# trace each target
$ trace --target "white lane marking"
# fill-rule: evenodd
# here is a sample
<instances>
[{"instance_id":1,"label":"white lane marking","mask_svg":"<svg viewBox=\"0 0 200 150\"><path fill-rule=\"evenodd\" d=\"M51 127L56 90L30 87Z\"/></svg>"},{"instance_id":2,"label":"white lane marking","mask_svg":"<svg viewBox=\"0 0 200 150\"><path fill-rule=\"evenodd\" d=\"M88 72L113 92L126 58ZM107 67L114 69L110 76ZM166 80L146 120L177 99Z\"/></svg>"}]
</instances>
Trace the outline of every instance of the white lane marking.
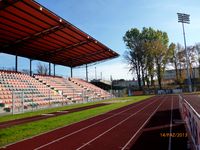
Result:
<instances>
[{"instance_id":1,"label":"white lane marking","mask_svg":"<svg viewBox=\"0 0 200 150\"><path fill-rule=\"evenodd\" d=\"M56 142L63 139L68 137L72 135L82 131L98 124L107 120L123 113L135 107L139 106L143 104L143 101L142 103L140 103L129 108L113 115L104 119L101 120L97 122L85 127L71 133L59 138L48 143L40 146L34 149L35 150L37 150L43 148ZM161 98L159 97L158 96L158 100L154 100L154 101L150 103L153 103L155 101L157 101ZM144 102L148 102L149 101L144 101Z\"/></svg>"},{"instance_id":2,"label":"white lane marking","mask_svg":"<svg viewBox=\"0 0 200 150\"><path fill-rule=\"evenodd\" d=\"M171 137L172 131L172 127L173 121L172 123L173 119L173 97L172 95L171 106L171 111L170 124L170 129L169 133L170 133L168 146L168 150L171 150Z\"/></svg>"},{"instance_id":3,"label":"white lane marking","mask_svg":"<svg viewBox=\"0 0 200 150\"><path fill-rule=\"evenodd\" d=\"M43 116L54 116L56 114L40 114Z\"/></svg>"},{"instance_id":4,"label":"white lane marking","mask_svg":"<svg viewBox=\"0 0 200 150\"><path fill-rule=\"evenodd\" d=\"M40 118L44 118L45 117L44 115L39 115L39 117L38 118L30 118L25 120L19 120L19 121L10 120L11 122L8 123L5 123L4 125L2 121L2 124L0 124L0 128L1 126L8 126L11 125L11 126L17 125L25 122L25 123L31 123L27 121L34 121L35 119L38 119L38 118L40 119ZM35 117L35 116L32 116L32 117ZM21 119L24 119L24 118L21 118ZM14 122L13 121L14 121ZM6 127L5 128L6 128Z\"/></svg>"},{"instance_id":5,"label":"white lane marking","mask_svg":"<svg viewBox=\"0 0 200 150\"><path fill-rule=\"evenodd\" d=\"M137 131L131 138L122 148L121 150L125 150L126 148L130 143L136 136L146 124L155 113L159 108L161 105L161 103L162 105L164 101L162 101L154 111L149 117Z\"/></svg>"},{"instance_id":6,"label":"white lane marking","mask_svg":"<svg viewBox=\"0 0 200 150\"><path fill-rule=\"evenodd\" d=\"M70 111L61 110L59 111L56 112L66 113L64 112L68 112Z\"/></svg>"},{"instance_id":7,"label":"white lane marking","mask_svg":"<svg viewBox=\"0 0 200 150\"><path fill-rule=\"evenodd\" d=\"M93 142L99 138L113 129L120 125L126 121L130 118L134 116L138 113L140 112L150 105L158 101L154 101L154 102L149 104L145 106L141 109L129 116L125 119L121 121L117 124L112 127L101 134L91 140L75 150L79 150L87 145L88 145Z\"/></svg>"}]
</instances>

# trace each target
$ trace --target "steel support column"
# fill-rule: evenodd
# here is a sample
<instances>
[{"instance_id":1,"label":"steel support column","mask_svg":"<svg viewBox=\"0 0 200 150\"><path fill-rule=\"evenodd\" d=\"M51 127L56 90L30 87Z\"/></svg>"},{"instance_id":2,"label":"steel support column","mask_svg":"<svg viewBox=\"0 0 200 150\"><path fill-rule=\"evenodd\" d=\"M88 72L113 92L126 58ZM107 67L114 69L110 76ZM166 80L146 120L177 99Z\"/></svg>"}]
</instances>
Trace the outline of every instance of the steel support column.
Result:
<instances>
[{"instance_id":1,"label":"steel support column","mask_svg":"<svg viewBox=\"0 0 200 150\"><path fill-rule=\"evenodd\" d=\"M17 73L18 69L18 56L16 54L15 61L15 70Z\"/></svg>"},{"instance_id":2,"label":"steel support column","mask_svg":"<svg viewBox=\"0 0 200 150\"><path fill-rule=\"evenodd\" d=\"M51 75L51 63L49 61L49 75Z\"/></svg>"},{"instance_id":3,"label":"steel support column","mask_svg":"<svg viewBox=\"0 0 200 150\"><path fill-rule=\"evenodd\" d=\"M86 80L88 83L88 67L86 63Z\"/></svg>"},{"instance_id":4,"label":"steel support column","mask_svg":"<svg viewBox=\"0 0 200 150\"><path fill-rule=\"evenodd\" d=\"M55 75L55 67L56 65L54 63L54 77Z\"/></svg>"},{"instance_id":5,"label":"steel support column","mask_svg":"<svg viewBox=\"0 0 200 150\"><path fill-rule=\"evenodd\" d=\"M28 59L30 60L30 76L32 76L32 59Z\"/></svg>"},{"instance_id":6,"label":"steel support column","mask_svg":"<svg viewBox=\"0 0 200 150\"><path fill-rule=\"evenodd\" d=\"M71 66L71 79L73 76L73 68Z\"/></svg>"}]
</instances>

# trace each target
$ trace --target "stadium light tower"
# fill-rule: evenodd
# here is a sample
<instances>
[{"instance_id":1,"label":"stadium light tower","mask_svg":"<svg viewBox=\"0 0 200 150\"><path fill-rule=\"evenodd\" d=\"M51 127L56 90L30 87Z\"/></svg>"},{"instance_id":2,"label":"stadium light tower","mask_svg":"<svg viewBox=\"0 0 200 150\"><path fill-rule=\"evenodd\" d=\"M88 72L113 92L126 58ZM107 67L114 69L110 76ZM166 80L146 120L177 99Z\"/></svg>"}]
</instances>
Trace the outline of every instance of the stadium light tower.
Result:
<instances>
[{"instance_id":1,"label":"stadium light tower","mask_svg":"<svg viewBox=\"0 0 200 150\"><path fill-rule=\"evenodd\" d=\"M189 24L190 22L190 17L189 19L190 15L182 13L177 13L178 17L178 22L182 23L183 33L184 40L185 50L186 59L187 73L187 78L188 82L189 92L192 92L192 88L190 75L189 68L189 59L187 50L186 41L185 33L184 24L185 23Z\"/></svg>"}]
</instances>

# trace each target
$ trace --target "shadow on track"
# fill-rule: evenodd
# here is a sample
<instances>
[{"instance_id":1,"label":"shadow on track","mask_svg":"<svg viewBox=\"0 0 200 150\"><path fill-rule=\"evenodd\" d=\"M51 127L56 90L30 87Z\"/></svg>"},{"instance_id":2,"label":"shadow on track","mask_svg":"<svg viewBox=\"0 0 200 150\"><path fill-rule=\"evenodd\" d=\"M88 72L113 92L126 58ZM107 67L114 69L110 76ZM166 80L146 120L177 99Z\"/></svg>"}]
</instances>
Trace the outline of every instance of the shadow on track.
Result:
<instances>
[{"instance_id":1,"label":"shadow on track","mask_svg":"<svg viewBox=\"0 0 200 150\"><path fill-rule=\"evenodd\" d=\"M178 109L173 109L173 119L172 130L172 134L169 134L170 128L170 114L171 110L160 111L156 112L154 116L150 119L149 123L146 125L138 139L135 141L134 145L132 145L131 149L134 150L144 150L148 149L159 150L168 150L169 138L170 135L172 138L172 142L171 149L174 150L180 149L183 150L188 150L187 147L187 143L188 139L185 127L183 122L179 122L181 121L181 117L180 113Z\"/></svg>"}]
</instances>

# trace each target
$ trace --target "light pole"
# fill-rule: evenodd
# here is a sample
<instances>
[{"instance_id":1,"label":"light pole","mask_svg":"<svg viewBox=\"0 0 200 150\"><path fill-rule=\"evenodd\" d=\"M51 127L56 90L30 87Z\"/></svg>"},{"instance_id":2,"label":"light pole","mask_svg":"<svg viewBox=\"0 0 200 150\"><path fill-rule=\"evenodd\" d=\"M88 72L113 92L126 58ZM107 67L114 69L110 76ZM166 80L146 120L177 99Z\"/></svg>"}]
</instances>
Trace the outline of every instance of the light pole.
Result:
<instances>
[{"instance_id":1,"label":"light pole","mask_svg":"<svg viewBox=\"0 0 200 150\"><path fill-rule=\"evenodd\" d=\"M189 24L190 22L189 15L190 17L190 15L182 13L177 13L178 17L178 22L182 23L183 33L184 40L185 50L186 59L187 73L187 78L188 82L189 92L192 92L192 88L190 75L189 66L189 60L186 44L186 39L185 34L184 23L185 23Z\"/></svg>"}]
</instances>

